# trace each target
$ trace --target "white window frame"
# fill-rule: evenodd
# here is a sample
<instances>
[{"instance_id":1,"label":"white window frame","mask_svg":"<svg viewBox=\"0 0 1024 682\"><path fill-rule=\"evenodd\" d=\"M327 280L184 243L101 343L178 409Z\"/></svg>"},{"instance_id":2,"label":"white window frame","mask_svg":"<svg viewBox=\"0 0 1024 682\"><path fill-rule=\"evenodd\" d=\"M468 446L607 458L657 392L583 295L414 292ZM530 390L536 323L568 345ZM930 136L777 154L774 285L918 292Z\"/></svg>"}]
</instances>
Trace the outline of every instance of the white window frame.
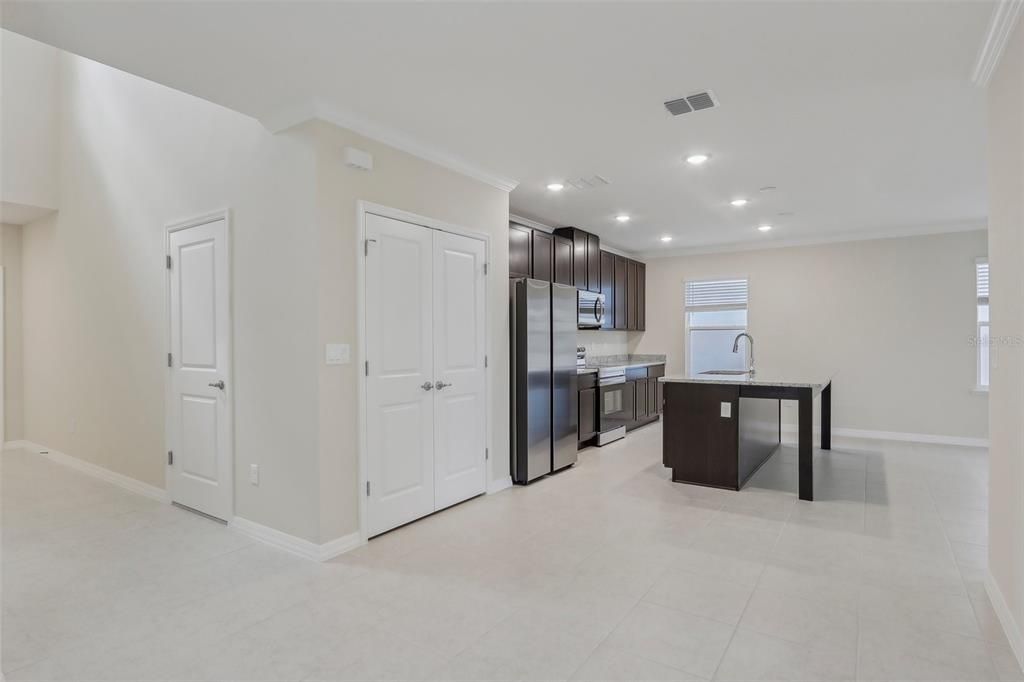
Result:
<instances>
[{"instance_id":1,"label":"white window frame","mask_svg":"<svg viewBox=\"0 0 1024 682\"><path fill-rule=\"evenodd\" d=\"M685 346L684 359L684 375L689 376L693 364L691 355L693 346L690 333L692 329L712 331L734 331L738 333L749 333L750 323L750 279L746 276L724 276L719 277L685 280L683 289L684 303L684 342ZM747 303L743 305L728 305L687 307L686 302L686 285L695 282L726 281L731 280L745 280L747 284ZM689 318L689 312L716 312L730 310L747 310L747 324L743 326L737 325L729 325L699 326L691 329ZM743 362L743 368L749 371L749 355L744 353Z\"/></svg>"},{"instance_id":2,"label":"white window frame","mask_svg":"<svg viewBox=\"0 0 1024 682\"><path fill-rule=\"evenodd\" d=\"M980 309L982 305L982 298L978 292L978 267L982 265L988 266L988 258L980 257L975 260L975 271L974 284L976 299L975 305L976 321L975 334L976 346L975 350L976 362L976 380L975 391L985 393L989 392L989 383L982 383L983 359L983 350L985 359L991 361L991 346L985 348L981 341L983 337L990 337L991 317L990 290L983 303L989 307L989 321L983 322L980 318ZM988 275L990 282L991 274L989 270ZM992 374L988 371L989 381ZM989 333L983 335L983 329Z\"/></svg>"}]
</instances>

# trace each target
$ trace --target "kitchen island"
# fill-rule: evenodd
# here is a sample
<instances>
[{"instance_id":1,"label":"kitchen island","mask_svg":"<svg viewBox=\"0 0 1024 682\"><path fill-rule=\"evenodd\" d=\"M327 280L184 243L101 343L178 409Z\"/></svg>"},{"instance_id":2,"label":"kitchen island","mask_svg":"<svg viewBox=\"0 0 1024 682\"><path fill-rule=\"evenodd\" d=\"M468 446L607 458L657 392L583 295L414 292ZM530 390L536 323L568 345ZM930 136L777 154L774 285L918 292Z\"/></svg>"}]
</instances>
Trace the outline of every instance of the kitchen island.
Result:
<instances>
[{"instance_id":1,"label":"kitchen island","mask_svg":"<svg viewBox=\"0 0 1024 682\"><path fill-rule=\"evenodd\" d=\"M798 440L799 496L801 500L813 500L813 449L812 436L813 400L821 395L821 449L831 450L831 379L799 380L759 374L736 374L704 374L696 376L666 376L658 379L664 386L663 464L672 469L672 481L739 490L776 451L781 441L781 400L792 400L798 402Z\"/></svg>"}]
</instances>

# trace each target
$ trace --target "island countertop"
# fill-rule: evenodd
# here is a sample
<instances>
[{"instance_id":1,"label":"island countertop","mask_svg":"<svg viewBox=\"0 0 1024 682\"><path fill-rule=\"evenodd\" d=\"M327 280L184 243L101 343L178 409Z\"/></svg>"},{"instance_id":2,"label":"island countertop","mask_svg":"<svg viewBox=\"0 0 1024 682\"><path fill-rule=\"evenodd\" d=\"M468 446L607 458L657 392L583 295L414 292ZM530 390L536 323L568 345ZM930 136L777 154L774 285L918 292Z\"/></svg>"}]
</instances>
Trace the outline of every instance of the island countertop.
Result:
<instances>
[{"instance_id":1,"label":"island countertop","mask_svg":"<svg viewBox=\"0 0 1024 682\"><path fill-rule=\"evenodd\" d=\"M718 375L710 374L694 376L676 375L660 377L657 381L667 383L683 383L729 385L774 387L789 388L811 388L814 394L820 393L832 380L829 376L815 378L786 376L782 377L766 373L757 372L752 376L747 373L735 375Z\"/></svg>"}]
</instances>

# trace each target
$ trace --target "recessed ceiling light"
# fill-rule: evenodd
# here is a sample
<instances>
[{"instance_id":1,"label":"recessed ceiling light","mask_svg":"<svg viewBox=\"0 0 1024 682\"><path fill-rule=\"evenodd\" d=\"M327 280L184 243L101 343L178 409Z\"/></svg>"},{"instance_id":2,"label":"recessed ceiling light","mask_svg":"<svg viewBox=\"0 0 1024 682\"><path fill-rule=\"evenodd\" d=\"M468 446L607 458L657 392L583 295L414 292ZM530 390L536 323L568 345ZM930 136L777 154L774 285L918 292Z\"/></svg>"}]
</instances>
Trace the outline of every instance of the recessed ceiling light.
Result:
<instances>
[{"instance_id":1,"label":"recessed ceiling light","mask_svg":"<svg viewBox=\"0 0 1024 682\"><path fill-rule=\"evenodd\" d=\"M672 236L664 236L660 237L661 241L667 243L667 242L671 242L673 238Z\"/></svg>"},{"instance_id":2,"label":"recessed ceiling light","mask_svg":"<svg viewBox=\"0 0 1024 682\"><path fill-rule=\"evenodd\" d=\"M620 214L616 216L616 220L621 223L624 223L629 221L630 220L630 216L626 214Z\"/></svg>"},{"instance_id":3,"label":"recessed ceiling light","mask_svg":"<svg viewBox=\"0 0 1024 682\"><path fill-rule=\"evenodd\" d=\"M768 224L763 224L757 227L758 230L764 232L770 231L772 228L772 226Z\"/></svg>"},{"instance_id":4,"label":"recessed ceiling light","mask_svg":"<svg viewBox=\"0 0 1024 682\"><path fill-rule=\"evenodd\" d=\"M706 154L695 154L687 157L686 161L690 164L697 166L702 164L709 160L710 156Z\"/></svg>"},{"instance_id":5,"label":"recessed ceiling light","mask_svg":"<svg viewBox=\"0 0 1024 682\"><path fill-rule=\"evenodd\" d=\"M558 192L564 190L564 185L560 183L552 183L547 185L547 189L554 192Z\"/></svg>"},{"instance_id":6,"label":"recessed ceiling light","mask_svg":"<svg viewBox=\"0 0 1024 682\"><path fill-rule=\"evenodd\" d=\"M740 207L745 206L748 202L748 200L744 198L736 198L730 202L732 206L736 207Z\"/></svg>"}]
</instances>

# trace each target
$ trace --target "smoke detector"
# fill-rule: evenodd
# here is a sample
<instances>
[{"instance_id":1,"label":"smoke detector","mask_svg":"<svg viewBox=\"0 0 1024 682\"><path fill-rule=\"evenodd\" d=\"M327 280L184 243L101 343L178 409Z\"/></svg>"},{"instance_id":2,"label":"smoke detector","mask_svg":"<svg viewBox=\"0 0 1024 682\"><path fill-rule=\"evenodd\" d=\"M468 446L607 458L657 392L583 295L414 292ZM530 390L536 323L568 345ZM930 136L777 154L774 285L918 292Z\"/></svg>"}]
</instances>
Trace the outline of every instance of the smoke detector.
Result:
<instances>
[{"instance_id":1,"label":"smoke detector","mask_svg":"<svg viewBox=\"0 0 1024 682\"><path fill-rule=\"evenodd\" d=\"M717 107L719 103L716 96L709 90L691 94L681 98L665 102L664 105L669 112L674 116Z\"/></svg>"}]
</instances>

